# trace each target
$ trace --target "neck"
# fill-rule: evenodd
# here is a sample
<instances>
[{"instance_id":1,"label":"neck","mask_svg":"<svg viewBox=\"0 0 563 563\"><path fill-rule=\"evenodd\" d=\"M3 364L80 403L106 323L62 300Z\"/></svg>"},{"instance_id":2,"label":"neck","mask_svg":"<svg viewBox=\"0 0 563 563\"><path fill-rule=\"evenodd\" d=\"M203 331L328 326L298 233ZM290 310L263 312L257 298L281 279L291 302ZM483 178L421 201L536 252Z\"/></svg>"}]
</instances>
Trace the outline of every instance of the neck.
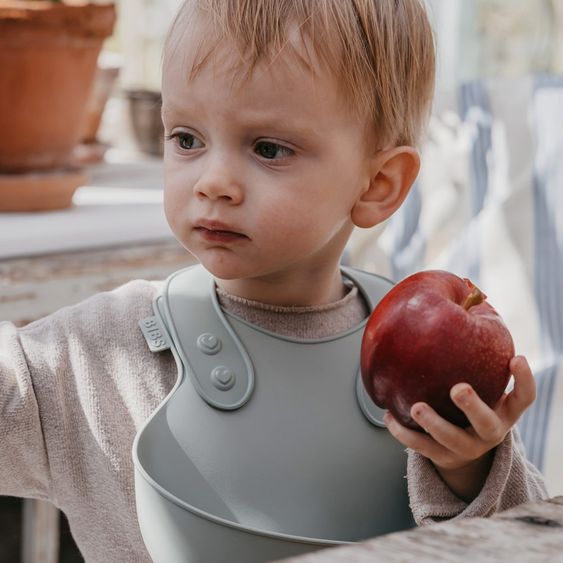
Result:
<instances>
[{"instance_id":1,"label":"neck","mask_svg":"<svg viewBox=\"0 0 563 563\"><path fill-rule=\"evenodd\" d=\"M336 266L329 271L317 269L311 271L280 275L273 274L256 278L233 280L216 280L217 285L228 294L263 303L282 306L311 306L332 303L341 299L347 293L341 277L340 268Z\"/></svg>"}]
</instances>

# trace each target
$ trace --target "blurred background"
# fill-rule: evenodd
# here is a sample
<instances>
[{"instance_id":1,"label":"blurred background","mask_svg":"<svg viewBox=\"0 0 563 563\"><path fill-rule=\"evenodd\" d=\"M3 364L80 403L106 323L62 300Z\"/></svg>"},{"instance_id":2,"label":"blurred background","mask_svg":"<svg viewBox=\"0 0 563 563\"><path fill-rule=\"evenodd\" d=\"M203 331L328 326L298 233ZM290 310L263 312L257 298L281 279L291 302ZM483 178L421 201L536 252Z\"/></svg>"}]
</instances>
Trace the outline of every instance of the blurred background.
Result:
<instances>
[{"instance_id":1,"label":"blurred background","mask_svg":"<svg viewBox=\"0 0 563 563\"><path fill-rule=\"evenodd\" d=\"M452 89L464 82L486 77L518 77L541 73L560 74L563 70L563 0L425 0L436 35L438 56L437 90ZM144 91L158 94L160 85L160 60L163 41L170 22L181 0L117 0L119 15L114 35L105 43L105 51L121 60L121 70L113 95L108 104L107 115L100 134L102 139L120 147L127 145L129 141L117 127L115 118L123 109L123 103L128 91Z\"/></svg>"},{"instance_id":2,"label":"blurred background","mask_svg":"<svg viewBox=\"0 0 563 563\"><path fill-rule=\"evenodd\" d=\"M434 113L422 148L423 171L404 209L388 223L372 231L358 233L351 242L345 259L351 264L398 279L420 268L443 267L478 282L504 317L515 339L518 351L529 356L539 377L539 404L521 424L530 456L552 482L553 492L563 493L563 479L559 476L563 449L553 430L563 422L554 405L563 404L560 361L563 350L562 304L563 260L563 202L561 197L563 132L563 0L426 0L437 41L438 67ZM181 0L115 0L116 20L107 28L91 76L84 78L85 97L80 122L63 162L50 159L9 165L7 158L16 150L5 138L0 147L0 318L22 326L57 309L135 278L161 279L194 260L170 235L162 210L162 126L160 120L160 60L164 36ZM69 563L82 560L72 540L64 517L46 503L0 497L0 562ZM0 3L0 97L0 129L4 133L12 113L11 99L33 113L21 100L22 81L8 67L1 11L10 1ZM22 202L14 200L20 185L31 194ZM45 187L60 194L54 203L44 199ZM68 105L57 118L70 127Z\"/></svg>"}]
</instances>

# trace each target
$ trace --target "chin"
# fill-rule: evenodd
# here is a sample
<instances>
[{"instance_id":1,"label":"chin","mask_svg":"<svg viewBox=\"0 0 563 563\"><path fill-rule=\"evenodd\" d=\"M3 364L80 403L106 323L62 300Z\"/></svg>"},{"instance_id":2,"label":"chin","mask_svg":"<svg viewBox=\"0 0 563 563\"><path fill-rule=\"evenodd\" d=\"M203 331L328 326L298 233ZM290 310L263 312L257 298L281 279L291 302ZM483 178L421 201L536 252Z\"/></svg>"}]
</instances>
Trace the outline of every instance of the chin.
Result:
<instances>
[{"instance_id":1,"label":"chin","mask_svg":"<svg viewBox=\"0 0 563 563\"><path fill-rule=\"evenodd\" d=\"M224 280L232 280L251 277L254 272L249 272L250 268L245 267L240 264L236 264L234 260L219 260L203 256L196 256L201 265L212 275L216 278Z\"/></svg>"}]
</instances>

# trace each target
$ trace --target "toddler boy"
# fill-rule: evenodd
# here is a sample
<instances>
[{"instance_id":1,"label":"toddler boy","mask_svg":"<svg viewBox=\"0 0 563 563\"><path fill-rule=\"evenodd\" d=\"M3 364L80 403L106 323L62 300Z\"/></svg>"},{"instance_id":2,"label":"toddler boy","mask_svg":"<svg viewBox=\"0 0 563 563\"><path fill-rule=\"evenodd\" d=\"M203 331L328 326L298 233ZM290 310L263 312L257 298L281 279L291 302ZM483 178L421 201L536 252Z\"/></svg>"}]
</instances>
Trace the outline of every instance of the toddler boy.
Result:
<instances>
[{"instance_id":1,"label":"toddler boy","mask_svg":"<svg viewBox=\"0 0 563 563\"><path fill-rule=\"evenodd\" d=\"M174 235L214 278L220 307L229 314L268 331L294 339L325 339L344 333L364 323L370 308L356 286L344 282L338 262L353 228L369 228L386 220L403 202L419 170L418 144L430 106L434 79L434 53L431 29L418 0L264 0L187 0L174 23L164 51L162 93L165 131L165 212ZM0 433L3 453L0 463L0 490L3 494L48 499L64 510L85 561L150 561L137 526L131 448L136 433L175 385L176 367L171 353L150 354L137 323L152 314L151 303L161 284L138 280L19 329L8 323L0 324ZM451 395L473 425L467 429L454 428L423 404L413 406L413 417L428 433L414 433L387 418L388 430L409 449L407 471L411 511L418 524L455 517L483 516L545 494L541 476L524 458L514 423L534 398L533 377L523 357L511 361L516 386L493 412L464 384L454 387ZM382 476L372 486L386 487Z\"/></svg>"}]
</instances>

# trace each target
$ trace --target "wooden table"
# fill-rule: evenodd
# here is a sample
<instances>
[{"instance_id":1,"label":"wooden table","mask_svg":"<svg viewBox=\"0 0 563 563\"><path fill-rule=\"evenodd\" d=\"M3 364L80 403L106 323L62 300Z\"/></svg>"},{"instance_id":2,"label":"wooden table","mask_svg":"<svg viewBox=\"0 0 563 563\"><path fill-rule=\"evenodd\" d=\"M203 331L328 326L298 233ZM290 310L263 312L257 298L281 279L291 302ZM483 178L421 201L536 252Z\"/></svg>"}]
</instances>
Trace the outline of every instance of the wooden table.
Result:
<instances>
[{"instance_id":1,"label":"wooden table","mask_svg":"<svg viewBox=\"0 0 563 563\"><path fill-rule=\"evenodd\" d=\"M76 303L98 292L111 289L132 279L162 279L174 271L193 262L193 257L175 241L167 225L162 208L162 163L160 159L141 159L117 153L108 153L109 163L91 168L89 184L76 192L73 208L59 212L0 214L0 320L9 320L20 326L50 313L64 306ZM59 513L53 505L44 501L24 500L22 562L27 563L57 563L59 550Z\"/></svg>"},{"instance_id":2,"label":"wooden table","mask_svg":"<svg viewBox=\"0 0 563 563\"><path fill-rule=\"evenodd\" d=\"M387 535L354 545L319 551L305 556L286 559L284 563L465 563L549 563L563 562L563 495L548 500L523 504L489 518L469 518Z\"/></svg>"}]
</instances>

